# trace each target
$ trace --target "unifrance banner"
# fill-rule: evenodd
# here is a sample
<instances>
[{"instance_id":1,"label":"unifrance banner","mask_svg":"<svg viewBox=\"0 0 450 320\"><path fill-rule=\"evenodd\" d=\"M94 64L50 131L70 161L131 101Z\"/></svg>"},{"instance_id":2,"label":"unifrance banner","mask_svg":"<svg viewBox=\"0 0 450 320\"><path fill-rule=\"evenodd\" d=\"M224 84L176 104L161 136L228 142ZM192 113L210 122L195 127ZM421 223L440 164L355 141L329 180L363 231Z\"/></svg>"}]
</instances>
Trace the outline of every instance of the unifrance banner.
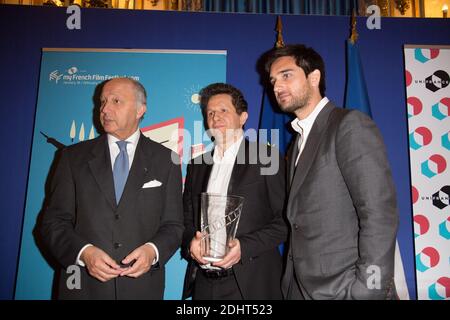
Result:
<instances>
[{"instance_id":1,"label":"unifrance banner","mask_svg":"<svg viewBox=\"0 0 450 320\"><path fill-rule=\"evenodd\" d=\"M408 124L413 210L417 286L419 299L436 300L450 299L450 153L450 88L449 84L450 62L450 46L418 46L406 45L404 51L405 57Z\"/></svg>"},{"instance_id":2,"label":"unifrance banner","mask_svg":"<svg viewBox=\"0 0 450 320\"><path fill-rule=\"evenodd\" d=\"M41 252L34 228L42 210L48 176L57 148L77 143L98 136L96 125L99 116L95 114L95 92L97 85L106 80L117 77L128 77L138 80L147 89L147 111L140 125L143 134L178 153L182 164L183 178L186 173L186 165L192 157L212 147L212 143L205 131L199 103L199 90L209 84L226 81L226 51L145 50L93 49L43 49L40 74L38 98L36 113L23 228L19 266L16 287L15 299L49 299L51 295L53 277L52 258ZM186 266L178 250L166 266L166 280L165 299L180 299Z\"/></svg>"}]
</instances>

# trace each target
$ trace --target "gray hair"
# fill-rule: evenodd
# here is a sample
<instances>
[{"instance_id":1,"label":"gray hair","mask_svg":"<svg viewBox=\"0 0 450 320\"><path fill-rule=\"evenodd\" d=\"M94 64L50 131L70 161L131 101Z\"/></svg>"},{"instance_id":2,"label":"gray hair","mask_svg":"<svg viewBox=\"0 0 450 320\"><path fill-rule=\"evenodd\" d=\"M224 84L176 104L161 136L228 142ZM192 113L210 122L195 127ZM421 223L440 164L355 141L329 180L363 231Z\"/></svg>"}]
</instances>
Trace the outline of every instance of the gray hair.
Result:
<instances>
[{"instance_id":1,"label":"gray hair","mask_svg":"<svg viewBox=\"0 0 450 320\"><path fill-rule=\"evenodd\" d=\"M138 81L132 78L127 77L124 79L128 79L133 85L135 90L135 94L137 102L137 103L146 105L147 94L145 89L143 85Z\"/></svg>"}]
</instances>

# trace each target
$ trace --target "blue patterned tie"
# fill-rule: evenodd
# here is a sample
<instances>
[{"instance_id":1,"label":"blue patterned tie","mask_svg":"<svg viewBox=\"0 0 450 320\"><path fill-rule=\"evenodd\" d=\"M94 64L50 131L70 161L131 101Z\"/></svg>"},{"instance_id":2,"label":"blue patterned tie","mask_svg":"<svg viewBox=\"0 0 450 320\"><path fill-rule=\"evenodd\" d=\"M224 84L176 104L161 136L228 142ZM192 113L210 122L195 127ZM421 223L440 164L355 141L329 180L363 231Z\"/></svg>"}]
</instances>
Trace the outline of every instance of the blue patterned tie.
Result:
<instances>
[{"instance_id":1,"label":"blue patterned tie","mask_svg":"<svg viewBox=\"0 0 450 320\"><path fill-rule=\"evenodd\" d=\"M120 150L120 151L114 162L113 171L114 183L116 199L116 203L118 204L120 200L128 176L129 170L129 160L127 151L126 147L128 142L126 141L116 141L117 144Z\"/></svg>"}]
</instances>

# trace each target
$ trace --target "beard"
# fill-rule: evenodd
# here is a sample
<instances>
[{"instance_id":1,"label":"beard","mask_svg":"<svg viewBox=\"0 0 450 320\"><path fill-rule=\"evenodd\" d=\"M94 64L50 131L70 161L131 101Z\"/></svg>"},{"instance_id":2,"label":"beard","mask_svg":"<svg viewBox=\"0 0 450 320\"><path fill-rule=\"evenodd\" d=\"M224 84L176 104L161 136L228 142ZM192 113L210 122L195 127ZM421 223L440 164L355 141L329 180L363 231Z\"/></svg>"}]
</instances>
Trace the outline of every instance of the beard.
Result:
<instances>
[{"instance_id":1,"label":"beard","mask_svg":"<svg viewBox=\"0 0 450 320\"><path fill-rule=\"evenodd\" d=\"M281 110L284 112L292 113L307 106L310 100L311 94L309 87L307 87L302 94L295 96L293 95L291 100L284 103L277 100Z\"/></svg>"}]
</instances>

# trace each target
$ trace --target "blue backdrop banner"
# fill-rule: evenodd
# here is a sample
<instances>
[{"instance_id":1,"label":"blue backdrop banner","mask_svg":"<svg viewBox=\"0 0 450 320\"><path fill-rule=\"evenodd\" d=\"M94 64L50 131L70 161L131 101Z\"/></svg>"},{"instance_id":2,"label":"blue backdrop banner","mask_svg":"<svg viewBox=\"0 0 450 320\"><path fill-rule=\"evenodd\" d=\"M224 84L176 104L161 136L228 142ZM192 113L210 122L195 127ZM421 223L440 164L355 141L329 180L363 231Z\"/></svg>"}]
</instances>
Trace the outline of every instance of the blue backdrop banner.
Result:
<instances>
[{"instance_id":1,"label":"blue backdrop banner","mask_svg":"<svg viewBox=\"0 0 450 320\"><path fill-rule=\"evenodd\" d=\"M47 299L51 297L53 274L51 259L39 245L39 237L35 237L35 226L41 212L45 197L45 187L56 150L63 145L70 145L99 136L95 126L94 93L97 85L106 80L116 77L131 77L141 82L147 90L147 113L141 123L141 130L145 135L177 152L182 160L183 178L186 171L186 164L193 153L202 152L211 146L211 142L204 132L198 94L199 90L210 83L226 81L226 51L145 50L89 49L44 49L42 55L38 98L33 136L32 155L30 167L18 273L16 285L16 299ZM177 252L167 264L167 270L165 299L180 299L186 264Z\"/></svg>"}]
</instances>

